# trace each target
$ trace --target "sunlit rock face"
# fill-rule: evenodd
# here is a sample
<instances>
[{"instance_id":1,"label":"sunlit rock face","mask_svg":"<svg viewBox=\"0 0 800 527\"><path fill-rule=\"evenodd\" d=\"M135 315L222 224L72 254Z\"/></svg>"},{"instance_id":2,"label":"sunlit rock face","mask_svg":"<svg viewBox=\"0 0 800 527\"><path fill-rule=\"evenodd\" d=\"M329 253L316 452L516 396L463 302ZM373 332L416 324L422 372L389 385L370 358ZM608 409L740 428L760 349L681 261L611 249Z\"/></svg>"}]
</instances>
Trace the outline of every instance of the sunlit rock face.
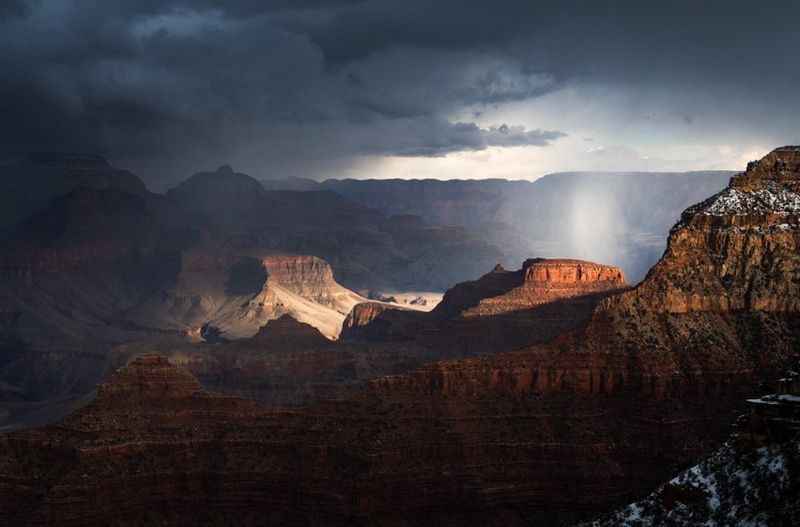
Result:
<instances>
[{"instance_id":1,"label":"sunlit rock face","mask_svg":"<svg viewBox=\"0 0 800 527\"><path fill-rule=\"evenodd\" d=\"M612 286L624 286L625 282L623 272L616 267L577 260L551 259L533 259L524 261L525 283L538 282L554 286L562 285L575 286L579 284L587 284L587 288L591 284L601 284L606 283Z\"/></svg>"},{"instance_id":2,"label":"sunlit rock face","mask_svg":"<svg viewBox=\"0 0 800 527\"><path fill-rule=\"evenodd\" d=\"M664 257L651 271L644 283L621 300L621 304L639 301L646 302L650 308L670 313L739 311L746 310L796 312L800 310L800 166L800 148L784 147L775 150L760 160L749 164L747 171L732 178L729 186L719 193L685 211L680 221L672 230Z\"/></svg>"},{"instance_id":3,"label":"sunlit rock face","mask_svg":"<svg viewBox=\"0 0 800 527\"><path fill-rule=\"evenodd\" d=\"M184 331L189 335L196 333L196 328L208 324L216 328L222 337L230 339L251 337L266 323L287 314L302 322L309 323L329 338L338 337L343 321L354 305L367 300L336 282L330 265L323 259L307 255L244 253L195 250L182 254L182 268L178 274L175 286L149 300L137 308L134 317L147 325Z\"/></svg>"},{"instance_id":4,"label":"sunlit rock face","mask_svg":"<svg viewBox=\"0 0 800 527\"><path fill-rule=\"evenodd\" d=\"M364 301L364 298L345 288L336 282L331 266L321 258L305 255L275 255L261 259L268 274L268 280L273 282L304 298L329 308L341 314L346 315L356 303Z\"/></svg>"}]
</instances>

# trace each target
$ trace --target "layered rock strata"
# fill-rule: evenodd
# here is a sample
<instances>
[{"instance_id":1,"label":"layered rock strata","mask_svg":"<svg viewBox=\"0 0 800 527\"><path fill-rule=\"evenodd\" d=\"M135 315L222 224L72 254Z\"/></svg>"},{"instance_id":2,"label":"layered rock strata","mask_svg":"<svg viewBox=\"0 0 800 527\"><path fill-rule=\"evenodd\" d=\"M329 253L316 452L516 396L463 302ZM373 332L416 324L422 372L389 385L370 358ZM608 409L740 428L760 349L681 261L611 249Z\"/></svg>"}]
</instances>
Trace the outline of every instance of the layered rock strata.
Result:
<instances>
[{"instance_id":1,"label":"layered rock strata","mask_svg":"<svg viewBox=\"0 0 800 527\"><path fill-rule=\"evenodd\" d=\"M519 271L507 271L499 266L477 281L460 284L448 291L441 303L433 310L438 314L450 317L491 316L523 310L554 301L599 293L615 292L627 287L622 271L616 267L578 260L533 258L525 261Z\"/></svg>"},{"instance_id":2,"label":"layered rock strata","mask_svg":"<svg viewBox=\"0 0 800 527\"><path fill-rule=\"evenodd\" d=\"M114 374L99 388L96 400L55 426L0 436L0 521L10 525L192 525L217 522L227 525L262 525L266 517L274 524L307 525L517 525L579 517L627 497L634 486L651 484L664 470L647 471L654 461L667 467L695 453L708 429L680 418L683 406L666 408L617 399L618 408L609 410L608 401L579 398L542 399L499 397L488 392L480 396L454 399L436 393L410 400L397 393L382 399L366 393L297 410L268 410L243 399L204 392L193 378L158 356L144 356ZM630 412L629 426L618 426L620 407Z\"/></svg>"}]
</instances>

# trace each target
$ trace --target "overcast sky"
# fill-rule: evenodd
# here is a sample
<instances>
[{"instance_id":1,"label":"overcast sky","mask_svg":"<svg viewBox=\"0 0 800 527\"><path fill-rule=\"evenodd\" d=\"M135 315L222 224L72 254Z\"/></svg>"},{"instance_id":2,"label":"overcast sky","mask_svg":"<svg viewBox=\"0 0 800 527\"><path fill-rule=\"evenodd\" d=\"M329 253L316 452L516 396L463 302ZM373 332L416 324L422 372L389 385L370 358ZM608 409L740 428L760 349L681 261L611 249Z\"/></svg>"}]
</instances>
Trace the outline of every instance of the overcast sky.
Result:
<instances>
[{"instance_id":1,"label":"overcast sky","mask_svg":"<svg viewBox=\"0 0 800 527\"><path fill-rule=\"evenodd\" d=\"M249 0L0 0L0 137L2 153L48 150L100 153L157 185L226 163L257 177L338 177L535 178L548 172L572 170L643 170L738 169L775 146L800 142L800 7L795 1L533 1L405 0L401 1Z\"/></svg>"}]
</instances>

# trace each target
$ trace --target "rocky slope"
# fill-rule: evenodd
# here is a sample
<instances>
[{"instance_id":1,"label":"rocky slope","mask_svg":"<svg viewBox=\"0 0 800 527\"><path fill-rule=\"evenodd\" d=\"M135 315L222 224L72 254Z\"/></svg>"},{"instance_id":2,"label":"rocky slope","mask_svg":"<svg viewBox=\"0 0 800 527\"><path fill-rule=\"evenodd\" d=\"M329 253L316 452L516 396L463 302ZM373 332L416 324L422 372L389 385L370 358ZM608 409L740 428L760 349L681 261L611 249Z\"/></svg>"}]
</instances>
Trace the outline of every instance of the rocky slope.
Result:
<instances>
[{"instance_id":1,"label":"rocky slope","mask_svg":"<svg viewBox=\"0 0 800 527\"><path fill-rule=\"evenodd\" d=\"M750 164L747 171L733 178L728 188L685 211L679 223L673 228L665 257L650 273L648 280L625 300L629 302L643 301L668 313L684 313L694 311L732 312L750 309L764 311L790 312L798 310L798 278L800 274L796 252L800 225L800 153L791 146L774 151L761 160Z\"/></svg>"},{"instance_id":2,"label":"rocky slope","mask_svg":"<svg viewBox=\"0 0 800 527\"><path fill-rule=\"evenodd\" d=\"M770 388L774 393L746 400L749 407L747 413L739 417L734 431L724 445L710 456L672 478L646 497L586 525L594 527L619 526L627 527L664 525L677 526L772 525L796 525L800 519L800 373L790 370Z\"/></svg>"},{"instance_id":3,"label":"rocky slope","mask_svg":"<svg viewBox=\"0 0 800 527\"><path fill-rule=\"evenodd\" d=\"M407 339L408 335L404 330L404 322L409 323L422 320L424 316L416 314L398 306L393 306L379 302L365 302L356 305L344 320L341 335L344 340L363 340L374 341L390 339L394 336L394 332L399 330L397 337L401 339Z\"/></svg>"},{"instance_id":4,"label":"rocky slope","mask_svg":"<svg viewBox=\"0 0 800 527\"><path fill-rule=\"evenodd\" d=\"M384 375L394 375L411 371L426 363L445 357L461 356L455 351L435 350L412 341L391 341L367 342L342 339L335 341L328 339L315 327L298 321L290 314L284 314L278 318L268 321L253 337L221 342L191 342L176 336L163 336L115 346L110 355L111 365L120 366L141 355L156 352L165 357L172 363L190 370L207 389L247 397L267 404L299 406L321 398L338 397L367 380ZM373 303L361 303L354 308L354 313L362 306L369 306Z\"/></svg>"},{"instance_id":5,"label":"rocky slope","mask_svg":"<svg viewBox=\"0 0 800 527\"><path fill-rule=\"evenodd\" d=\"M576 517L623 497L632 486L649 484L656 475L641 469L654 463L670 464L693 453L670 439L698 442L704 429L671 419L682 407L662 408L616 400L630 410L633 426L620 427L606 408L608 401L577 399L544 400L489 395L452 400L435 394L410 401L396 393L386 400L364 394L295 411L267 410L240 398L203 392L193 378L157 356L144 356L118 371L98 389L96 400L55 426L0 435L0 521L17 525L44 525L55 521L62 525L187 525L215 522L231 525L263 524L265 514L275 524L330 525L524 525L535 519L545 522L564 517ZM661 435L650 433L653 419L660 422Z\"/></svg>"},{"instance_id":6,"label":"rocky slope","mask_svg":"<svg viewBox=\"0 0 800 527\"><path fill-rule=\"evenodd\" d=\"M609 516L586 525L586 527L634 527L666 526L685 527L743 525L796 525L800 518L800 474L797 469L800 465L800 443L794 441L783 444L776 444L753 451L738 449L731 445L726 445L707 459L676 476L647 497L628 506Z\"/></svg>"},{"instance_id":7,"label":"rocky slope","mask_svg":"<svg viewBox=\"0 0 800 527\"><path fill-rule=\"evenodd\" d=\"M23 401L88 393L103 374L108 348L111 344L148 337L151 331L124 320L121 314L169 283L181 250L194 238L194 227L173 210L163 197L149 194L133 194L114 189L94 189L82 187L54 200L50 207L27 219L0 248L0 312L3 318L2 341L13 342L0 359L0 378L5 385L14 387Z\"/></svg>"},{"instance_id":8,"label":"rocky slope","mask_svg":"<svg viewBox=\"0 0 800 527\"><path fill-rule=\"evenodd\" d=\"M330 265L320 258L306 255L259 254L254 252L238 256L232 251L221 253L217 252L193 251L183 254L181 267L175 285L151 297L127 314L129 318L149 327L178 330L199 338L204 327L208 330L213 327L218 338L233 339L253 336L267 321L289 314L297 320L311 324L329 338L337 338L345 317L355 305L367 300L335 282Z\"/></svg>"},{"instance_id":9,"label":"rocky slope","mask_svg":"<svg viewBox=\"0 0 800 527\"><path fill-rule=\"evenodd\" d=\"M84 395L95 385L107 366L108 349L119 344L182 331L199 338L203 326L212 338L232 338L253 335L266 321L286 313L318 325L329 338L337 335L343 319L360 297L338 285L318 258L327 260L340 282L374 287L414 285L413 290L425 289L433 281L441 285L444 275L463 273L462 265L432 266L431 261L470 261L467 267L495 261L497 251L461 231L393 220L331 192L267 192L253 179L225 167L215 172L198 174L164 196L148 192L135 176L111 167L103 159L89 156L46 156L22 163L43 170L42 179L26 169L12 174L19 163L6 163L0 169L10 171L4 182L22 185L9 193L16 214L34 213L11 228L0 241L0 399L32 401ZM294 266L292 279L274 258L280 255L308 255L307 261ZM29 208L20 197L31 194L38 205ZM59 185L27 185L48 180Z\"/></svg>"}]
</instances>

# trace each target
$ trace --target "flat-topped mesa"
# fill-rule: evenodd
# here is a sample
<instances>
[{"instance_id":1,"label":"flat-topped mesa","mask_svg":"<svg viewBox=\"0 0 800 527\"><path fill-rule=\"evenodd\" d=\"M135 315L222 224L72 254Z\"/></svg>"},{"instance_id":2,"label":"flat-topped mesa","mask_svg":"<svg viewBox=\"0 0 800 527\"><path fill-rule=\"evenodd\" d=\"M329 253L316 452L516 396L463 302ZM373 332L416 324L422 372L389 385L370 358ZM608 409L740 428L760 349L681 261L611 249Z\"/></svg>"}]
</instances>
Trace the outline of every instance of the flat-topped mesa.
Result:
<instances>
[{"instance_id":1,"label":"flat-topped mesa","mask_svg":"<svg viewBox=\"0 0 800 527\"><path fill-rule=\"evenodd\" d=\"M617 267L585 261L572 259L553 259L535 258L526 260L523 264L524 280L526 284L539 284L545 287L557 287L561 286L595 288L603 290L610 288L626 287L624 273Z\"/></svg>"},{"instance_id":2,"label":"flat-topped mesa","mask_svg":"<svg viewBox=\"0 0 800 527\"><path fill-rule=\"evenodd\" d=\"M347 315L356 304L365 301L363 297L344 287L335 280L331 266L328 262L321 258L309 255L269 255L261 258L262 264L267 271L268 277L267 286L282 288L303 298L331 309L343 317Z\"/></svg>"},{"instance_id":3,"label":"flat-topped mesa","mask_svg":"<svg viewBox=\"0 0 800 527\"><path fill-rule=\"evenodd\" d=\"M310 290L312 287L335 284L332 269L327 261L312 255L270 255L262 258L262 262L268 273L270 279L298 292Z\"/></svg>"},{"instance_id":4,"label":"flat-topped mesa","mask_svg":"<svg viewBox=\"0 0 800 527\"><path fill-rule=\"evenodd\" d=\"M202 391L202 387L195 377L188 372L173 365L164 357L157 355L145 355L136 358L126 366L113 373L108 381L98 386L97 391L97 402L105 402L110 403L116 401L127 403L135 401L145 401L162 402L167 399L178 399L190 397L194 394Z\"/></svg>"},{"instance_id":5,"label":"flat-topped mesa","mask_svg":"<svg viewBox=\"0 0 800 527\"><path fill-rule=\"evenodd\" d=\"M449 317L494 315L531 309L544 304L566 299L598 294L607 294L627 288L623 272L618 267L579 260L534 258L525 261L521 269L516 271L506 271L502 267L496 268L476 281L462 283L449 290L433 312Z\"/></svg>"}]
</instances>

